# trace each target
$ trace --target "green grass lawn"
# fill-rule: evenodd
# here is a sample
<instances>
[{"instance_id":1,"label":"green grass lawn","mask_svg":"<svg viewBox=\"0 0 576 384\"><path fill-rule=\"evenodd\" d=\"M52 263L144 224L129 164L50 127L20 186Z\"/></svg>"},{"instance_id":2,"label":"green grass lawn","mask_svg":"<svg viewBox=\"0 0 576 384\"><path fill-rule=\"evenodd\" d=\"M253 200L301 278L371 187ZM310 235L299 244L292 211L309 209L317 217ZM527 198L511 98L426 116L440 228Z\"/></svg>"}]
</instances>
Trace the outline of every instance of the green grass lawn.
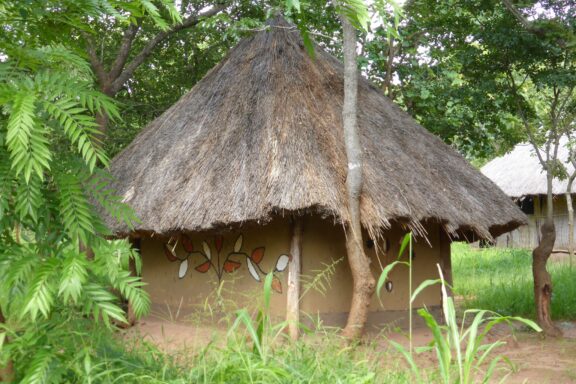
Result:
<instances>
[{"instance_id":1,"label":"green grass lawn","mask_svg":"<svg viewBox=\"0 0 576 384\"><path fill-rule=\"evenodd\" d=\"M532 274L531 267L531 252L527 250L496 248L480 249L471 247L463 243L454 243L452 247L452 258L455 295L463 297L463 308L474 308L489 309L504 315L521 316L531 318L535 317ZM549 261L548 269L552 276L553 286L552 315L555 320L576 320L576 267L571 268L568 262Z\"/></svg>"}]
</instances>

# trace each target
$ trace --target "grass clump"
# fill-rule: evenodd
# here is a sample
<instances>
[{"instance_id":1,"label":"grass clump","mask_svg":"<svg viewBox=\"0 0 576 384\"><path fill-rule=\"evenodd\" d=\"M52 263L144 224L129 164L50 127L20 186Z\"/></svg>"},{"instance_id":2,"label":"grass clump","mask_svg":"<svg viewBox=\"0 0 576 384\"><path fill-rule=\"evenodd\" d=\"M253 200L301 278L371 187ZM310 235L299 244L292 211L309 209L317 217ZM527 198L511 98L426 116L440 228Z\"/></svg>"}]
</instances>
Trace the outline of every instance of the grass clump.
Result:
<instances>
[{"instance_id":1,"label":"grass clump","mask_svg":"<svg viewBox=\"0 0 576 384\"><path fill-rule=\"evenodd\" d=\"M481 308L489 310L508 316L519 316L531 318L535 318L531 251L519 249L493 248L476 248L463 243L453 243L452 248L452 258L455 294L463 298L462 305L464 309L475 308ZM548 269L551 274L554 289L551 306L553 320L576 320L576 279L573 278L575 270L568 262L549 260Z\"/></svg>"}]
</instances>

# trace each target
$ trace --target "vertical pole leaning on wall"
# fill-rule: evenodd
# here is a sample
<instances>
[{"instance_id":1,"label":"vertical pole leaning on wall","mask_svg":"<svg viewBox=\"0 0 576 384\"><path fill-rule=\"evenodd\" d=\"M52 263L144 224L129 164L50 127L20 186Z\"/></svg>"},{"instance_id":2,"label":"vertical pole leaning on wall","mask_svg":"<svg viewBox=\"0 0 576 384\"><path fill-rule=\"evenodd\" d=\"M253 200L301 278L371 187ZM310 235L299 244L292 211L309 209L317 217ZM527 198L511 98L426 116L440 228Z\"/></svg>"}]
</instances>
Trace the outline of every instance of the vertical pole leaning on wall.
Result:
<instances>
[{"instance_id":1,"label":"vertical pole leaning on wall","mask_svg":"<svg viewBox=\"0 0 576 384\"><path fill-rule=\"evenodd\" d=\"M451 240L445 230L441 226L440 231L440 248L441 266L445 281L449 286L446 287L448 295L452 298L453 292L452 294L453 279L452 274L451 251Z\"/></svg>"},{"instance_id":2,"label":"vertical pole leaning on wall","mask_svg":"<svg viewBox=\"0 0 576 384\"><path fill-rule=\"evenodd\" d=\"M126 318L128 322L126 328L133 327L136 323L136 317L131 303L128 300L127 305ZM133 248L135 248L140 255L141 249L141 237L130 237L129 241ZM137 276L136 266L134 260L130 258L129 265L130 272L132 276Z\"/></svg>"},{"instance_id":3,"label":"vertical pole leaning on wall","mask_svg":"<svg viewBox=\"0 0 576 384\"><path fill-rule=\"evenodd\" d=\"M290 338L295 341L299 338L299 331L300 293L301 256L302 246L302 239L303 231L302 218L293 216L292 221L292 229L290 249L291 259L288 268L287 306L286 316Z\"/></svg>"}]
</instances>

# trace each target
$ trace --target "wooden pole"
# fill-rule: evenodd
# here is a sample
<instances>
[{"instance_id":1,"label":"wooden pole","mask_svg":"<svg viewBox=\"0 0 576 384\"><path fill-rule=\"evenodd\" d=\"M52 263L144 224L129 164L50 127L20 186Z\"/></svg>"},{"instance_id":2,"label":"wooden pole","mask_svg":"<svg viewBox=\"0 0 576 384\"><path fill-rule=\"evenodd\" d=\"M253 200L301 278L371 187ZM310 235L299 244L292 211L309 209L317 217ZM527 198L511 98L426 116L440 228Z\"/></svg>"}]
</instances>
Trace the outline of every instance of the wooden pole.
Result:
<instances>
[{"instance_id":1,"label":"wooden pole","mask_svg":"<svg viewBox=\"0 0 576 384\"><path fill-rule=\"evenodd\" d=\"M286 316L290 338L295 341L298 339L299 335L300 286L301 263L302 241L303 230L302 219L298 217L293 217L292 222L292 230L290 251L291 259L288 268L287 306L287 311Z\"/></svg>"},{"instance_id":2,"label":"wooden pole","mask_svg":"<svg viewBox=\"0 0 576 384\"><path fill-rule=\"evenodd\" d=\"M451 240L443 228L440 228L440 243L439 250L440 248L441 265L444 279L449 286L446 287L448 294L451 298L453 294L452 289L453 281L451 259Z\"/></svg>"},{"instance_id":3,"label":"wooden pole","mask_svg":"<svg viewBox=\"0 0 576 384\"><path fill-rule=\"evenodd\" d=\"M128 300L127 305L126 318L128 322L126 329L135 325L137 320L131 303ZM140 255L141 249L141 239L137 238L131 237L130 242L133 248L135 248ZM129 262L129 266L130 272L132 276L137 276L136 266L134 260L130 258Z\"/></svg>"}]
</instances>

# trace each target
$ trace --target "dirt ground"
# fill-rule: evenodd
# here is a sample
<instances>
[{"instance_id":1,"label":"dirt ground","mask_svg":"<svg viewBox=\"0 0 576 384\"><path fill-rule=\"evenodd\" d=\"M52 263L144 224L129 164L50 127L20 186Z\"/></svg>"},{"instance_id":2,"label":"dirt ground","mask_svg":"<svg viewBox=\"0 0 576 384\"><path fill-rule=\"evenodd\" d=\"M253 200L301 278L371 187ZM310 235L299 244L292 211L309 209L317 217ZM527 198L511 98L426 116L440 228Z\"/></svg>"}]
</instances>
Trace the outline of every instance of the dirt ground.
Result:
<instances>
[{"instance_id":1,"label":"dirt ground","mask_svg":"<svg viewBox=\"0 0 576 384\"><path fill-rule=\"evenodd\" d=\"M505 341L506 345L499 348L497 353L508 357L514 366L506 382L511 383L532 383L545 384L576 383L576 323L568 322L561 322L557 324L562 328L565 336L561 339L544 338L532 332L520 331L512 331L507 327L499 327L490 333L487 342L499 340ZM212 341L225 340L225 326L211 325L200 326L182 322L169 321L152 317L148 317L140 322L127 333L128 337L147 340L153 342L166 351L173 352L183 350L193 354L199 351ZM383 342L377 346L384 348L389 348L388 339L407 345L407 337L405 332L397 331L387 331L373 336L381 338ZM417 327L413 333L413 341L415 346L422 346L431 341L432 336L429 330L423 327ZM428 355L426 364L435 364L435 359L433 355Z\"/></svg>"}]
</instances>

